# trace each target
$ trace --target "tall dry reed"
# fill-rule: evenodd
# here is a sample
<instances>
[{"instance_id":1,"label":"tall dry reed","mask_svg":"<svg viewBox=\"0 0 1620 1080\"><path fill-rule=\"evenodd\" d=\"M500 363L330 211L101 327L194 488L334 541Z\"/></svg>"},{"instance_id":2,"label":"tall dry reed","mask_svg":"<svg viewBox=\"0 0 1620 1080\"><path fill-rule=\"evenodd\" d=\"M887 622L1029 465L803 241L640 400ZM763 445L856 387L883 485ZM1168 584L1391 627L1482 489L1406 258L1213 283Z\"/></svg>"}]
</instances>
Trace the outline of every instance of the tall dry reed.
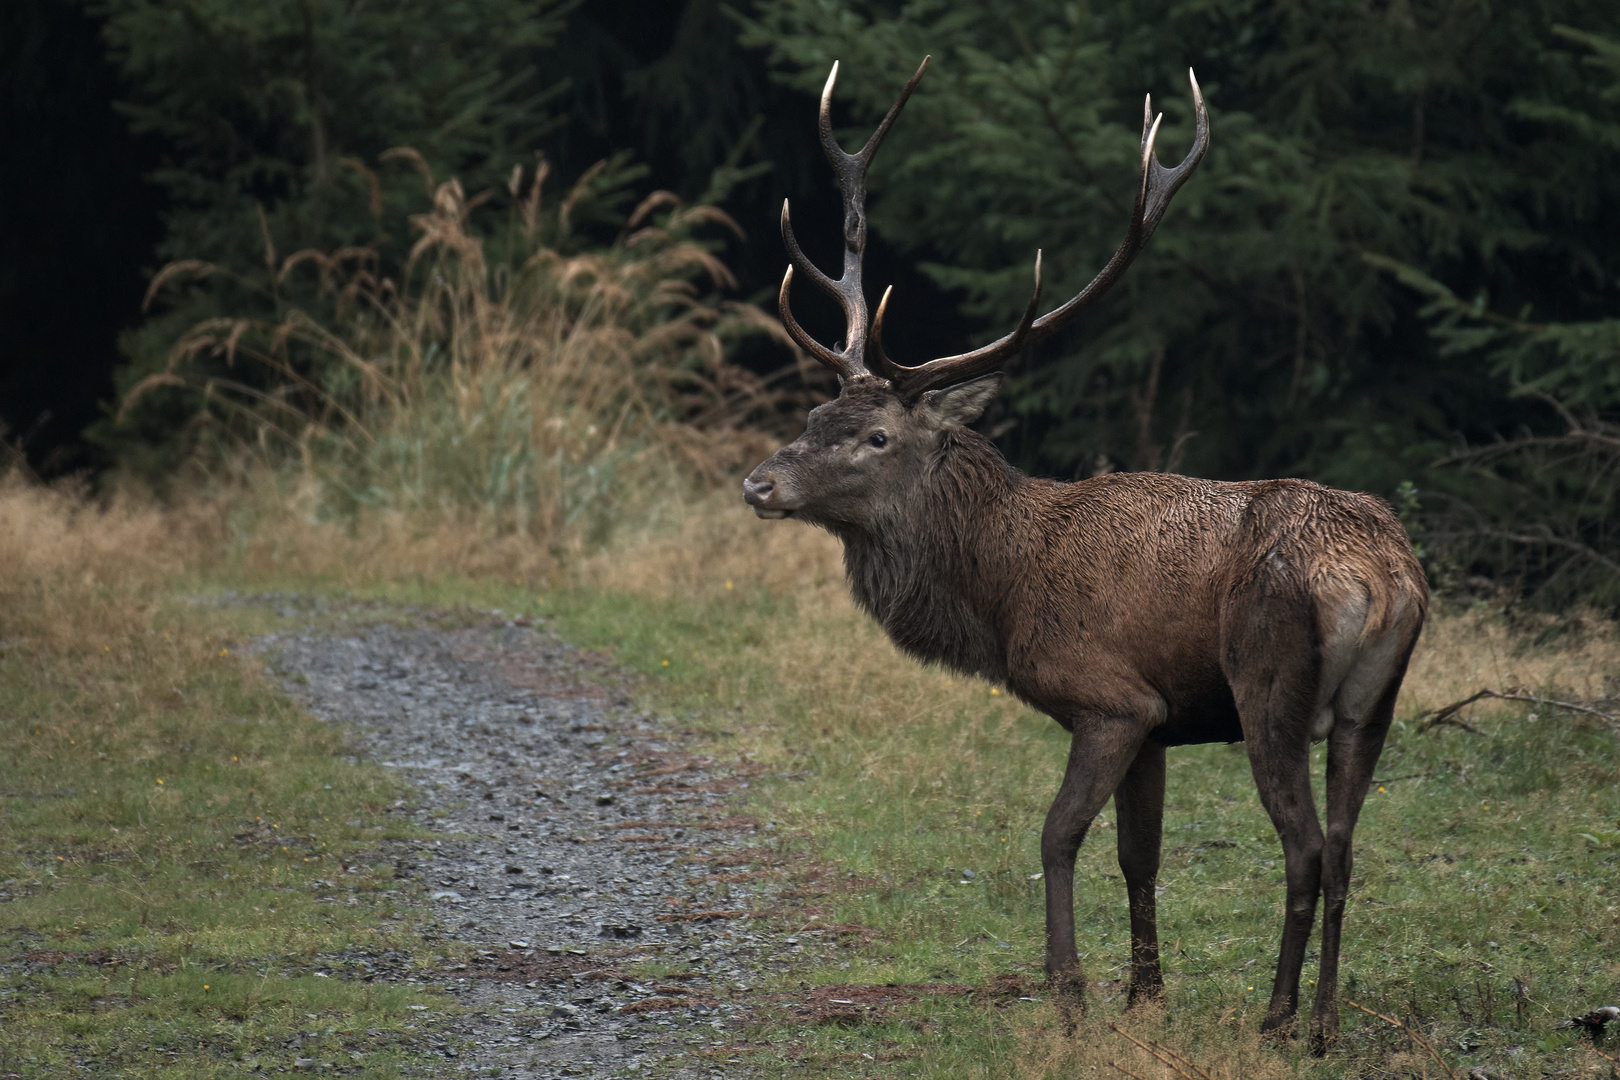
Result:
<instances>
[{"instance_id":1,"label":"tall dry reed","mask_svg":"<svg viewBox=\"0 0 1620 1080\"><path fill-rule=\"evenodd\" d=\"M754 307L718 297L735 284L727 268L697 237L703 229L736 227L712 206L686 206L668 192L654 192L635 209L612 244L583 252L572 221L600 170L593 170L552 210L541 203L546 168L513 171L506 226L486 235L474 219L492 193L468 198L457 180L439 183L415 151L395 150L384 156L419 169L431 206L411 219L418 238L396 276L382 275L374 249L302 250L279 261L266 232L267 279L251 284L276 312L272 318L229 317L206 320L180 337L163 371L141 381L127 394L125 406L170 387L189 393L216 439L214 465L236 462L236 474L273 472L284 500L310 515L384 532L454 532L489 543L511 536L554 550L599 544L636 503L703 488L768 453L790 400L780 384L799 367L791 363L773 380L727 362L728 347L745 334L782 336L779 324ZM153 281L148 300L173 282L221 273L213 264L187 260L167 266ZM290 305L284 298L294 275L315 274L318 307Z\"/></svg>"}]
</instances>

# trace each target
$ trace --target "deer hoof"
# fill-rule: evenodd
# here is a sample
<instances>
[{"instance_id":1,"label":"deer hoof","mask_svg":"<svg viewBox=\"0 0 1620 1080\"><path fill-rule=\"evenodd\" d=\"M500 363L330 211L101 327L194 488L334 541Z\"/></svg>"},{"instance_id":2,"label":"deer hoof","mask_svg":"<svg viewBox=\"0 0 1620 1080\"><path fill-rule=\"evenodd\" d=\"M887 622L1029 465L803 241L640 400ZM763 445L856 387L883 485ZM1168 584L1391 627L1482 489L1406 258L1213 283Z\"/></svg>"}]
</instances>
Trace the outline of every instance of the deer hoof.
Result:
<instances>
[{"instance_id":1,"label":"deer hoof","mask_svg":"<svg viewBox=\"0 0 1620 1080\"><path fill-rule=\"evenodd\" d=\"M1293 1011L1287 1012L1275 1012L1268 1016L1261 1026L1262 1041L1274 1044L1279 1044L1293 1038L1296 1034L1297 1016Z\"/></svg>"},{"instance_id":2,"label":"deer hoof","mask_svg":"<svg viewBox=\"0 0 1620 1080\"><path fill-rule=\"evenodd\" d=\"M1084 977L1079 971L1066 971L1048 974L1047 993L1049 998L1057 1008L1066 1034L1072 1034L1079 1022L1086 1015L1087 1007Z\"/></svg>"},{"instance_id":3,"label":"deer hoof","mask_svg":"<svg viewBox=\"0 0 1620 1080\"><path fill-rule=\"evenodd\" d=\"M1127 1011L1133 1010L1141 1006L1160 1005L1166 1000L1165 988L1162 981L1146 981L1140 984L1133 984L1129 989L1127 999Z\"/></svg>"},{"instance_id":4,"label":"deer hoof","mask_svg":"<svg viewBox=\"0 0 1620 1080\"><path fill-rule=\"evenodd\" d=\"M1309 1041L1310 1053L1316 1057L1325 1057L1338 1039L1338 1029L1337 1016L1329 1018L1313 1017L1310 1028Z\"/></svg>"}]
</instances>

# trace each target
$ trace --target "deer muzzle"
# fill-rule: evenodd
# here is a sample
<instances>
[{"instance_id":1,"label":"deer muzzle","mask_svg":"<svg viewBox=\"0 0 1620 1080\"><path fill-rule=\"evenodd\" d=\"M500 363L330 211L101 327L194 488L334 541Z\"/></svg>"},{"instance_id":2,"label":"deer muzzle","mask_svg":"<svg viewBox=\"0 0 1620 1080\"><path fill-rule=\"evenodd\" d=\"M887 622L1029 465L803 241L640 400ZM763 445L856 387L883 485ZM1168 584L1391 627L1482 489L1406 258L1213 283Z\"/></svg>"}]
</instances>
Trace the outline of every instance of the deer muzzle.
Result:
<instances>
[{"instance_id":1,"label":"deer muzzle","mask_svg":"<svg viewBox=\"0 0 1620 1080\"><path fill-rule=\"evenodd\" d=\"M743 480L743 492L745 501L761 519L781 519L789 516L792 511L779 505L780 499L780 490L773 477L768 475L756 479L757 473Z\"/></svg>"}]
</instances>

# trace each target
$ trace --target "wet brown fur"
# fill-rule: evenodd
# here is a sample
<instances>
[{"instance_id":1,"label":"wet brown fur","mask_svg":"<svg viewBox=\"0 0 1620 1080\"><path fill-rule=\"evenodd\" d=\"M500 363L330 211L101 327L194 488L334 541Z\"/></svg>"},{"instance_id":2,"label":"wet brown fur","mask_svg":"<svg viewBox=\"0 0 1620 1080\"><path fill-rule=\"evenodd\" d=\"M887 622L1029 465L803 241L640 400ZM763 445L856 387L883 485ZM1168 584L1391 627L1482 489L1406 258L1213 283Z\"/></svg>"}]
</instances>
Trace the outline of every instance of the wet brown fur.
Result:
<instances>
[{"instance_id":1,"label":"wet brown fur","mask_svg":"<svg viewBox=\"0 0 1620 1080\"><path fill-rule=\"evenodd\" d=\"M804 435L754 471L744 490L762 516L797 515L839 536L854 597L910 655L1000 683L1073 733L1069 762L1041 841L1047 896L1047 970L1057 996L1080 1007L1084 978L1074 948L1073 871L1076 853L1093 818L1113 795L1132 922L1131 1002L1163 995L1154 913L1167 745L1244 739L1263 802L1284 842L1287 870L1287 913L1266 1031L1288 1032L1296 1014L1301 969L1319 895L1325 899L1321 969L1311 1023L1312 1046L1320 1052L1336 1036L1339 937L1351 866L1351 835L1391 718L1396 693L1427 608L1427 587L1404 530L1381 499L1298 480L1216 482L1168 474L1120 473L1069 483L1029 478L1011 467L988 440L968 428L1000 384L991 378L905 400L879 378L851 379L837 401L818 409ZM1325 736L1329 744L1326 836L1318 820L1309 782L1309 743Z\"/></svg>"}]
</instances>

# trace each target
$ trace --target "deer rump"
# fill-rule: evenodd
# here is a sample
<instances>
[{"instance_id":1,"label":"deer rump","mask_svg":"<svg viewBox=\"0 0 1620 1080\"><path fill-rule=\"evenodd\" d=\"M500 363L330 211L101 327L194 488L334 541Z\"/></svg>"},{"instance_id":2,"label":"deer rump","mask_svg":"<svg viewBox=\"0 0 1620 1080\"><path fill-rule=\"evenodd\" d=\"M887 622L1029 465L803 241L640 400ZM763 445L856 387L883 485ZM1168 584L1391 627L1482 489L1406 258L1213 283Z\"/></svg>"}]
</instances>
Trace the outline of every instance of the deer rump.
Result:
<instances>
[{"instance_id":1,"label":"deer rump","mask_svg":"<svg viewBox=\"0 0 1620 1080\"><path fill-rule=\"evenodd\" d=\"M1115 802L1119 856L1131 913L1131 1004L1163 996L1155 911L1168 745L1243 740L1260 798L1284 845L1287 885L1284 928L1264 1031L1280 1036L1293 1031L1306 944L1323 900L1321 960L1310 1027L1313 1051L1322 1053L1338 1034L1337 972L1355 825L1392 717L1395 699L1427 608L1427 585L1401 524L1379 499L1298 480L1215 482L1165 474L1123 473L1066 483L1026 478L971 426L1000 388L1000 366L1074 319L1123 275L1209 147L1209 118L1194 78L1195 140L1183 162L1166 170L1153 155L1160 119L1145 107L1139 184L1124 242L1082 292L1038 319L1042 260L1036 255L1033 294L1015 331L973 352L904 367L888 357L880 338L889 292L868 319L863 283L865 170L926 68L926 58L861 152L847 155L833 137L829 110L837 64L823 92L817 124L845 203L843 273L836 281L810 263L794 239L785 203L781 226L790 261L778 298L784 327L808 355L839 374L840 395L811 412L803 435L756 468L743 483L744 499L761 518L797 517L840 538L853 594L902 651L1001 683L1072 733L1068 761L1040 840L1046 899L1046 968L1051 993L1071 1022L1085 1009L1084 974L1075 946L1073 867L1089 825L1111 797ZM846 336L837 350L815 341L794 320L789 299L795 270L839 301L846 315ZM1325 835L1310 785L1311 743L1328 741Z\"/></svg>"}]
</instances>

